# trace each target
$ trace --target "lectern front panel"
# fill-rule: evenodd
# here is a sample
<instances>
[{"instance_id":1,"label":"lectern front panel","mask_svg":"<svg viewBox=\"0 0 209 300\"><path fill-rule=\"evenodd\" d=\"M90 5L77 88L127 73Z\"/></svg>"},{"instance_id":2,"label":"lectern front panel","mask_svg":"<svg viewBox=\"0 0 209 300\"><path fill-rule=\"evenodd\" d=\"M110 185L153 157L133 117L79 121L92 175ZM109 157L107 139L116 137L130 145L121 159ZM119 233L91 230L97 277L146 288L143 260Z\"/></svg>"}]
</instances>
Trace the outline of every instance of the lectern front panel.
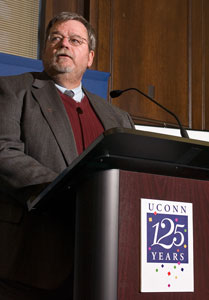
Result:
<instances>
[{"instance_id":1,"label":"lectern front panel","mask_svg":"<svg viewBox=\"0 0 209 300\"><path fill-rule=\"evenodd\" d=\"M119 257L118 272L118 300L191 300L208 299L209 293L209 286L208 282L209 274L209 260L208 256L209 242L209 182L191 179L173 177L149 174L124 171L120 171L120 190L119 233L119 246L118 253ZM140 269L140 234L141 230L140 225L140 198L155 199L182 202L188 202L193 204L193 218L194 240L194 292L188 292L140 293L140 284L141 278ZM180 281L180 278L175 279Z\"/></svg>"}]
</instances>

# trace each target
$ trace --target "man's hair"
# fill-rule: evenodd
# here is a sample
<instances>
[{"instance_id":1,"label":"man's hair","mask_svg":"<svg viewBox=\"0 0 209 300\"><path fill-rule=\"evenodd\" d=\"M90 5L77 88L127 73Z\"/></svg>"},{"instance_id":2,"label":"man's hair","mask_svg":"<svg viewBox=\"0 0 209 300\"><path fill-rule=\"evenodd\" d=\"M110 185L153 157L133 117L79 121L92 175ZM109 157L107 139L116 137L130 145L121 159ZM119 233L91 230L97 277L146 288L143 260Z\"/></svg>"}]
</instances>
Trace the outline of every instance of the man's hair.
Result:
<instances>
[{"instance_id":1,"label":"man's hair","mask_svg":"<svg viewBox=\"0 0 209 300\"><path fill-rule=\"evenodd\" d=\"M49 36L50 30L55 23L60 22L64 22L70 20L75 20L80 22L86 27L88 35L88 42L89 50L95 50L96 44L96 37L95 32L93 28L89 22L81 15L75 13L69 12L62 12L50 20L46 29L45 38L45 45L46 47L46 43Z\"/></svg>"}]
</instances>

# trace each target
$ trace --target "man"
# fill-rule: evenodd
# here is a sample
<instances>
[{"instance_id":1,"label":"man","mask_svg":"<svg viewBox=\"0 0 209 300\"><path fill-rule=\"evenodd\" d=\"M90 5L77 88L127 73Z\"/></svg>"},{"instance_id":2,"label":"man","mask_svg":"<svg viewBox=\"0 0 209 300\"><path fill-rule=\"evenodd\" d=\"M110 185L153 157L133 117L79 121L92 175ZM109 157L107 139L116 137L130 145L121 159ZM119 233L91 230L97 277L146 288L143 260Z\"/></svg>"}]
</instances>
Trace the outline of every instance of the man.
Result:
<instances>
[{"instance_id":1,"label":"man","mask_svg":"<svg viewBox=\"0 0 209 300\"><path fill-rule=\"evenodd\" d=\"M1 239L0 256L0 299L9 300L57 299L61 300L72 299L73 271L73 210L71 202L63 196L56 200L61 203L47 212L28 213L26 205L27 200L33 198L46 186L51 182L86 148L105 130L115 127L125 127L130 128L134 126L128 114L112 106L106 101L82 88L81 81L84 72L93 63L95 44L95 35L89 23L81 16L71 13L61 13L50 21L46 31L46 39L43 55L44 73L26 73L19 76L0 77L0 235ZM70 96L65 94L65 89L73 91Z\"/></svg>"}]
</instances>

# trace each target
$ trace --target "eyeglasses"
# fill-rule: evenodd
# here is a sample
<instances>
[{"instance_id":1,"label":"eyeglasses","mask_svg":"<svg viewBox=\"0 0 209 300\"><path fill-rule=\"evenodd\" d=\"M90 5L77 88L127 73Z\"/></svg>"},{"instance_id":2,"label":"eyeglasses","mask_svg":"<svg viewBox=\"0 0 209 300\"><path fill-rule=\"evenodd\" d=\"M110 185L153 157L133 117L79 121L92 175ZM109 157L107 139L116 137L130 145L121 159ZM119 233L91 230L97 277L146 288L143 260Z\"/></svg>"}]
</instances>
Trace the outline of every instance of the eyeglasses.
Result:
<instances>
[{"instance_id":1,"label":"eyeglasses","mask_svg":"<svg viewBox=\"0 0 209 300\"><path fill-rule=\"evenodd\" d=\"M69 43L71 44L69 45L76 46L74 47L80 46L84 43L88 43L88 41L86 39L76 35L74 35L66 37L59 34L53 34L49 35L48 39L51 44L55 45L61 42L65 38L67 38Z\"/></svg>"}]
</instances>

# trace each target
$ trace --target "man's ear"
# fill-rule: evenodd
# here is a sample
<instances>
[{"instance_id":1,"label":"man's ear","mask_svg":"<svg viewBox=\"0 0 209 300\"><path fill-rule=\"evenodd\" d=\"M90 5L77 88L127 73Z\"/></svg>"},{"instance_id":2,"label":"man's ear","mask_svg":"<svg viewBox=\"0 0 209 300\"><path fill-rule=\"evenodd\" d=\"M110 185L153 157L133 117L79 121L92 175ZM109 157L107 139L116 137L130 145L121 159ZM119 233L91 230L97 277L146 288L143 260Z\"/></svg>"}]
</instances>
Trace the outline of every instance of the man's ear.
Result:
<instances>
[{"instance_id":1,"label":"man's ear","mask_svg":"<svg viewBox=\"0 0 209 300\"><path fill-rule=\"evenodd\" d=\"M90 68L93 62L94 56L94 51L92 50L91 49L89 53L88 66L87 64L88 68Z\"/></svg>"}]
</instances>

